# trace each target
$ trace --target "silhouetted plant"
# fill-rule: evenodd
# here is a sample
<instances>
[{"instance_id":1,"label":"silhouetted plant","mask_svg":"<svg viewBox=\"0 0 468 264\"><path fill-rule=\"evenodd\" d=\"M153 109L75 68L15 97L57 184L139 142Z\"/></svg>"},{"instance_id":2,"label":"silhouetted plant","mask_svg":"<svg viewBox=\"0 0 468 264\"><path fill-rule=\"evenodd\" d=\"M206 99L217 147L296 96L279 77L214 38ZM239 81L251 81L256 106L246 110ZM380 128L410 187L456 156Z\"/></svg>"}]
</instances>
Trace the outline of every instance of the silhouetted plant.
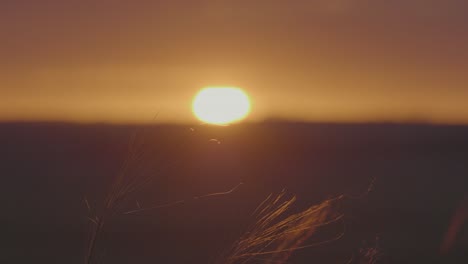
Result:
<instances>
[{"instance_id":1,"label":"silhouetted plant","mask_svg":"<svg viewBox=\"0 0 468 264\"><path fill-rule=\"evenodd\" d=\"M145 144L144 140L138 142L137 137L140 131L135 131L130 138L128 146L128 153L117 176L113 179L112 183L101 205L91 205L87 198L84 198L84 202L88 210L88 214L87 219L89 223L88 237L86 243L84 264L91 264L97 262L97 253L99 250L99 242L106 225L113 217L119 214L129 215L172 206L180 205L188 202L188 199L173 201L152 206L146 207L141 207L139 202L135 201L131 204L136 204L136 208L128 209L130 197L153 179L158 176L157 172L148 169L146 162L148 162L148 150L144 148ZM230 194L237 190L243 183L241 182L228 191L211 193L193 197L190 199L194 200L217 197ZM216 140L216 144L220 144L220 141ZM210 139L207 141L215 141L215 139ZM189 131L194 132L192 127Z\"/></svg>"},{"instance_id":2,"label":"silhouetted plant","mask_svg":"<svg viewBox=\"0 0 468 264\"><path fill-rule=\"evenodd\" d=\"M286 263L294 251L323 245L340 239L344 234L344 230L330 238L312 243L307 243L320 228L336 223L342 220L344 216L337 208L339 204L345 197L357 199L356 197L342 195L322 202L297 213L291 213L291 206L296 202L296 196L290 196L284 191L276 195L270 194L257 208L253 214L254 218L253 224L246 231L219 260L218 264L257 263ZM107 223L117 214L129 215L156 209L184 204L187 200L179 200L148 207L141 207L138 202L134 201L137 207L132 209L128 208L130 194L134 193L157 176L154 172L147 172L144 162L147 151L143 148L144 142L137 143L137 131L131 137L128 147L128 153L117 176L115 177L102 205L92 207L86 197L84 200L89 213L88 218L90 226L86 248L85 264L91 264L97 261L98 244ZM197 199L210 198L230 194L237 190L243 183L241 182L228 191L212 193L190 198ZM360 252L369 260L365 263L376 263L376 251L372 249ZM374 181L372 181L365 195L371 191Z\"/></svg>"},{"instance_id":3,"label":"silhouetted plant","mask_svg":"<svg viewBox=\"0 0 468 264\"><path fill-rule=\"evenodd\" d=\"M321 227L340 221L344 215L339 213L336 209L337 204L345 196L340 196L310 207L298 213L288 213L292 206L296 200L295 196L288 197L285 191L275 196L273 195L268 196L258 207L254 213L255 218L254 222L240 238L236 241L228 252L219 262L220 264L251 263L286 263L292 252L301 249L315 247L338 240L344 235L344 231L331 238L310 244L305 244L308 239Z\"/></svg>"}]
</instances>

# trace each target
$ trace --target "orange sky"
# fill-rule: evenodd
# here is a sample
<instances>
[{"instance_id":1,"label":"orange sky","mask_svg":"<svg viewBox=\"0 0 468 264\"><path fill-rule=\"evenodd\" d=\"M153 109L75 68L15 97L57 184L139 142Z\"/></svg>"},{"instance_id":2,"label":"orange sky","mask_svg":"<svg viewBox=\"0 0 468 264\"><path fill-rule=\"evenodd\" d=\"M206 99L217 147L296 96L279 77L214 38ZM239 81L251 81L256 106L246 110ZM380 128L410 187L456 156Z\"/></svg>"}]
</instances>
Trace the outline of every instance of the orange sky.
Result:
<instances>
[{"instance_id":1,"label":"orange sky","mask_svg":"<svg viewBox=\"0 0 468 264\"><path fill-rule=\"evenodd\" d=\"M103 0L86 1L48 0L5 0L0 2L0 120L49 120L99 122L149 122L157 111L161 112L157 120L165 122L194 122L189 106L193 96L203 86L236 86L244 88L252 97L254 104L250 120L278 118L313 121L428 121L458 123L468 123L468 2L460 0L384 0L248 1L206 0L143 1Z\"/></svg>"}]
</instances>

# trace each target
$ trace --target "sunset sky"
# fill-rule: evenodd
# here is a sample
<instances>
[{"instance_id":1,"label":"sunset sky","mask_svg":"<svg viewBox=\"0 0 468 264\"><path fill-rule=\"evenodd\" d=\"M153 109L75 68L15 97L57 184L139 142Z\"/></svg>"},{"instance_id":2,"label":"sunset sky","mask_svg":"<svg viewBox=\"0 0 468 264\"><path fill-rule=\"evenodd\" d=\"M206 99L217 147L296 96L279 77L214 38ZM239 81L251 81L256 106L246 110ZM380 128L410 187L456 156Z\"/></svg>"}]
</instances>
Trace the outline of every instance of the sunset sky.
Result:
<instances>
[{"instance_id":1,"label":"sunset sky","mask_svg":"<svg viewBox=\"0 0 468 264\"><path fill-rule=\"evenodd\" d=\"M149 122L158 111L158 122L195 122L190 109L193 96L204 86L234 86L243 88L251 96L253 103L251 121L275 118L308 121L430 121L448 123L468 123L468 0L360 0L258 1L198 0L147 1L98 0L1 0L0 5L0 120L40 120L94 122Z\"/></svg>"}]
</instances>

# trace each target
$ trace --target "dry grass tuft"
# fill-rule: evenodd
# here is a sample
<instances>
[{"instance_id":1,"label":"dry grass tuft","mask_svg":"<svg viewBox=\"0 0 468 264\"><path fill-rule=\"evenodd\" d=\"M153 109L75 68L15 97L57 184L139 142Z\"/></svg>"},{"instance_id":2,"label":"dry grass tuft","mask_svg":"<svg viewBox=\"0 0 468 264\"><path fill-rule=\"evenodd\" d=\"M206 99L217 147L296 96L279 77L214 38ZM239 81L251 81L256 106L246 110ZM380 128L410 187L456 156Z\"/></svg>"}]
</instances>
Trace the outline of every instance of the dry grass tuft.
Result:
<instances>
[{"instance_id":1,"label":"dry grass tuft","mask_svg":"<svg viewBox=\"0 0 468 264\"><path fill-rule=\"evenodd\" d=\"M153 170L149 164L153 161L148 159L152 149L145 148L146 144L145 139L137 135L142 132L137 130L132 135L128 144L128 151L122 166L113 181L102 203L95 205L90 203L87 198L84 198L84 204L88 211L87 221L89 225L88 236L85 247L85 255L84 264L98 263L98 253L101 247L100 242L102 235L105 231L106 227L115 215L138 215L139 213L185 204L189 199L180 200L163 203L147 207L142 207L138 201L132 200L132 196L157 177L161 175L161 170ZM190 200L208 199L231 194L237 190L244 183L240 183L227 191L211 193L193 197ZM176 147L183 147L184 143L180 145ZM193 127L189 131L194 132Z\"/></svg>"},{"instance_id":2,"label":"dry grass tuft","mask_svg":"<svg viewBox=\"0 0 468 264\"><path fill-rule=\"evenodd\" d=\"M145 138L137 136L144 130L136 130L131 136L128 143L127 153L119 171L113 180L110 187L105 196L103 202L91 205L85 197L84 201L89 214L87 218L89 223L88 236L86 243L84 264L90 264L98 262L97 258L100 247L100 239L109 221L117 214L131 214L137 211L169 206L173 204L155 206L152 208L141 208L139 201L133 201L131 197L143 187L160 174L162 171L155 170L150 166L151 160L147 160L151 155L152 150L144 147L147 145ZM128 210L129 204L136 205L137 209Z\"/></svg>"},{"instance_id":3,"label":"dry grass tuft","mask_svg":"<svg viewBox=\"0 0 468 264\"><path fill-rule=\"evenodd\" d=\"M342 232L331 238L312 243L307 243L319 228L335 223L343 219L343 214L338 213L337 205L345 196L339 196L335 198L326 200L319 204L297 213L291 213L291 208L296 200L296 196L288 196L284 191L277 195L270 195L258 206L254 213L255 221L236 242L221 261L220 264L252 263L285 263L293 252L300 249L315 247L338 240L345 234ZM89 230L84 263L89 264L96 263L99 249L99 241L104 231L106 224L117 214L137 214L145 211L185 204L186 200L175 201L148 207L142 208L138 201L131 201L130 195L139 190L158 175L161 171L148 170L146 157L149 152L142 147L146 144L137 140L137 132L135 132L129 141L128 155L122 166L120 172L115 178L101 206L92 206L86 198L84 200L88 213ZM192 199L214 198L219 196L228 195L237 190L242 184L242 182L227 191L212 193L194 197ZM371 191L373 183L364 195ZM133 209L128 209L130 202ZM132 205L136 203L136 208ZM356 199L360 198L348 197Z\"/></svg>"},{"instance_id":4,"label":"dry grass tuft","mask_svg":"<svg viewBox=\"0 0 468 264\"><path fill-rule=\"evenodd\" d=\"M327 200L317 205L312 206L298 213L289 214L287 213L296 200L296 196L288 197L284 191L277 196L271 195L266 198L257 208L254 213L256 220L254 224L248 228L247 232L236 241L231 249L219 263L231 264L240 263L286 263L292 253L296 250L314 247L335 241L341 238L345 234L342 232L332 238L311 244L305 244L310 237L316 232L318 228L335 223L343 218L343 214L337 213L335 209L337 202L343 198L343 196Z\"/></svg>"}]
</instances>

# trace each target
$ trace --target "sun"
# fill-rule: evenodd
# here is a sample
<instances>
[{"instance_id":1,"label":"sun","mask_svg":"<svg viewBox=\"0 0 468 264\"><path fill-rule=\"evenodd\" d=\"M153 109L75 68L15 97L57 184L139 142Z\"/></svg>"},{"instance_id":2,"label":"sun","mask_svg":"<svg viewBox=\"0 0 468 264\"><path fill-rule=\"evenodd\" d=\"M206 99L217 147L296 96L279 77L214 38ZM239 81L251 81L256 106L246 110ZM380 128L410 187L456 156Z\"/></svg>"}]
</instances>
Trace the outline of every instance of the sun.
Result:
<instances>
[{"instance_id":1,"label":"sun","mask_svg":"<svg viewBox=\"0 0 468 264\"><path fill-rule=\"evenodd\" d=\"M200 120L206 123L218 125L225 125L238 122L247 117L251 110L251 104L249 96L244 91L239 88L233 87L208 87L199 91L194 98L192 106L192 110L195 116Z\"/></svg>"}]
</instances>

